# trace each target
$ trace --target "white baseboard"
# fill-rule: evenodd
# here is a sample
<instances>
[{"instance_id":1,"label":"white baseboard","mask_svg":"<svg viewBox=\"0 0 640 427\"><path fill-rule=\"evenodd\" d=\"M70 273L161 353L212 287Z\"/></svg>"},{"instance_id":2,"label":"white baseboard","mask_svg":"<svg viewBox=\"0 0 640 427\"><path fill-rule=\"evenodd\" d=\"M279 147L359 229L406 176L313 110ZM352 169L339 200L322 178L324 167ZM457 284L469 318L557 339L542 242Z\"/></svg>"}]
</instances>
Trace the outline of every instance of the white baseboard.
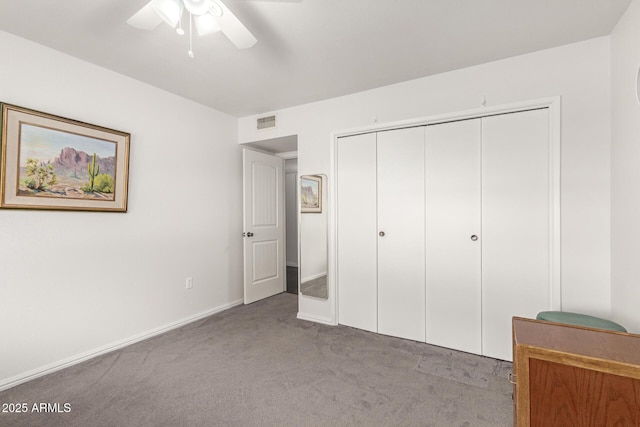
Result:
<instances>
[{"instance_id":1,"label":"white baseboard","mask_svg":"<svg viewBox=\"0 0 640 427\"><path fill-rule=\"evenodd\" d=\"M209 316L243 304L243 298L236 301L216 307L182 319L172 323L140 333L128 338L73 356L64 359L0 381L0 391L5 390L37 378L80 363L85 361L122 348L186 325Z\"/></svg>"},{"instance_id":2,"label":"white baseboard","mask_svg":"<svg viewBox=\"0 0 640 427\"><path fill-rule=\"evenodd\" d=\"M301 320L311 321L312 322L319 323L331 326L336 326L336 324L329 318L322 318L310 316L298 312L297 314L297 318Z\"/></svg>"},{"instance_id":3,"label":"white baseboard","mask_svg":"<svg viewBox=\"0 0 640 427\"><path fill-rule=\"evenodd\" d=\"M301 283L302 283L316 279L327 275L327 273L326 272L322 272L320 273L303 278L301 278Z\"/></svg>"}]
</instances>

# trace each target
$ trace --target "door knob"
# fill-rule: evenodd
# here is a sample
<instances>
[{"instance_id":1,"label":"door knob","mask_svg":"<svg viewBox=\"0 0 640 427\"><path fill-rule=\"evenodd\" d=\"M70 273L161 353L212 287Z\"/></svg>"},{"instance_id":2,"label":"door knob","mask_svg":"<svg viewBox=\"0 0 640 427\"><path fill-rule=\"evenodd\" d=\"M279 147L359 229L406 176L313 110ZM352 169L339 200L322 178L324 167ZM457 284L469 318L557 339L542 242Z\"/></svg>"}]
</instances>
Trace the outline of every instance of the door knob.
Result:
<instances>
[{"instance_id":1,"label":"door knob","mask_svg":"<svg viewBox=\"0 0 640 427\"><path fill-rule=\"evenodd\" d=\"M478 240L478 236L476 235L471 235L471 237L470 237L472 241L476 241Z\"/></svg>"},{"instance_id":2,"label":"door knob","mask_svg":"<svg viewBox=\"0 0 640 427\"><path fill-rule=\"evenodd\" d=\"M385 232L384 231L380 231L379 234L380 237L384 237L385 236Z\"/></svg>"},{"instance_id":3,"label":"door knob","mask_svg":"<svg viewBox=\"0 0 640 427\"><path fill-rule=\"evenodd\" d=\"M250 232L247 232L246 235L247 237L251 237L254 236L254 233Z\"/></svg>"}]
</instances>

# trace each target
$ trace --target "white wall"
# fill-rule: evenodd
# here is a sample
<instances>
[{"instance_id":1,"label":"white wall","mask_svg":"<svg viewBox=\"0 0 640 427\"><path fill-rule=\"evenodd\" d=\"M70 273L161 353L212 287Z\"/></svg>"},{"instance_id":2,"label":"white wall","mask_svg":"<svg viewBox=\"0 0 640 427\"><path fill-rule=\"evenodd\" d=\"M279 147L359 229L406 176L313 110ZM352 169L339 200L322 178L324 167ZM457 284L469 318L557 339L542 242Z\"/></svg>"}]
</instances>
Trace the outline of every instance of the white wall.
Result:
<instances>
[{"instance_id":1,"label":"white wall","mask_svg":"<svg viewBox=\"0 0 640 427\"><path fill-rule=\"evenodd\" d=\"M44 370L194 317L238 302L242 300L241 177L241 150L237 143L237 119L160 90L0 31L0 48L6 55L0 63L0 100L22 106L131 133L131 144L128 213L61 212L26 210L0 210L0 389ZM193 276L193 289L185 290L186 276Z\"/></svg>"},{"instance_id":2,"label":"white wall","mask_svg":"<svg viewBox=\"0 0 640 427\"><path fill-rule=\"evenodd\" d=\"M468 110L479 107L484 96L489 106L560 95L562 99L562 169L561 178L562 204L562 299L563 309L610 317L610 94L610 37L603 37L587 41L411 81L321 102L278 111L279 124L276 130L258 133L254 130L255 116L240 118L239 139L243 142L294 134L298 134L299 174L324 173L330 176L330 132L335 131L370 126L376 121L382 123ZM330 283L329 300L325 302L300 297L299 316L330 322L335 319L335 283Z\"/></svg>"},{"instance_id":3,"label":"white wall","mask_svg":"<svg viewBox=\"0 0 640 427\"><path fill-rule=\"evenodd\" d=\"M640 272L638 264L640 260L640 106L636 97L636 79L640 62L640 2L634 0L611 34L612 56L612 308L614 319L633 332L640 333Z\"/></svg>"},{"instance_id":4,"label":"white wall","mask_svg":"<svg viewBox=\"0 0 640 427\"><path fill-rule=\"evenodd\" d=\"M286 226L286 266L298 267L298 220L297 187L298 178L297 171L297 159L285 159L285 182Z\"/></svg>"}]
</instances>

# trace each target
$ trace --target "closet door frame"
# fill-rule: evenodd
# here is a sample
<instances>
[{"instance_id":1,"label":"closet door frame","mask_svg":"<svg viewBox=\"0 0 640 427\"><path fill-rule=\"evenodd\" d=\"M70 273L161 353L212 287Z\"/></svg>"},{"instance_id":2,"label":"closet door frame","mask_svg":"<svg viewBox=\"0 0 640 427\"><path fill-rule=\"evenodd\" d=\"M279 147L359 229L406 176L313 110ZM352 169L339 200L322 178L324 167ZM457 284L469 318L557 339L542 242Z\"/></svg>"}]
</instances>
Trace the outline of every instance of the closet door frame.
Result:
<instances>
[{"instance_id":1,"label":"closet door frame","mask_svg":"<svg viewBox=\"0 0 640 427\"><path fill-rule=\"evenodd\" d=\"M331 324L337 325L339 321L338 316L338 283L336 271L337 261L337 196L339 176L337 174L337 144L340 137L411 127L444 123L448 122L537 109L548 109L549 119L549 192L550 196L549 229L550 278L549 307L553 310L562 310L561 300L560 201L561 111L561 96L551 97L493 106L481 107L475 109L408 120L379 124L341 131L336 131L331 134L330 157L331 161L330 172L334 178L330 180L329 208L330 220L329 251L330 274L329 279L329 295L334 295L333 302L330 298L327 302L331 304L332 320Z\"/></svg>"}]
</instances>

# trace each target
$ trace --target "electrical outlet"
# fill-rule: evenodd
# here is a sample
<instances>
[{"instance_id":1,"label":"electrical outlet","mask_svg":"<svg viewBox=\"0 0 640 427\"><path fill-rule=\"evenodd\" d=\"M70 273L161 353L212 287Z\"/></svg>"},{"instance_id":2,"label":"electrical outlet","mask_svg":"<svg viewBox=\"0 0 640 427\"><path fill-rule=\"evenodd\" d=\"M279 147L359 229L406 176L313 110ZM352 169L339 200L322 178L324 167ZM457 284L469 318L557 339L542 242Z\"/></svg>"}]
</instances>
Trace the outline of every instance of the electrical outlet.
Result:
<instances>
[{"instance_id":1,"label":"electrical outlet","mask_svg":"<svg viewBox=\"0 0 640 427\"><path fill-rule=\"evenodd\" d=\"M193 279L192 277L188 277L186 278L185 289L192 289L193 287Z\"/></svg>"}]
</instances>

